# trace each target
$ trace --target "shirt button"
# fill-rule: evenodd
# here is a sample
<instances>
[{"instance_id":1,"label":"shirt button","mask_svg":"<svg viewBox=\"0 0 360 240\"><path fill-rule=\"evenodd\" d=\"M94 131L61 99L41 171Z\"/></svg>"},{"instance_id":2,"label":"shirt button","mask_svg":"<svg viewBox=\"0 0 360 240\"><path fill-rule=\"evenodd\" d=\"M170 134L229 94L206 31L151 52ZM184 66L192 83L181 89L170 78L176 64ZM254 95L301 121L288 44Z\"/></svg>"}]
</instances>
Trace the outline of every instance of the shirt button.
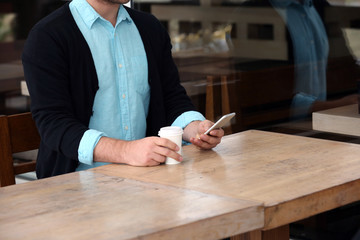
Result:
<instances>
[{"instance_id":1,"label":"shirt button","mask_svg":"<svg viewBox=\"0 0 360 240\"><path fill-rule=\"evenodd\" d=\"M125 99L126 95L124 94L123 93L122 98Z\"/></svg>"},{"instance_id":2,"label":"shirt button","mask_svg":"<svg viewBox=\"0 0 360 240\"><path fill-rule=\"evenodd\" d=\"M125 126L124 129L127 130L128 130L128 126Z\"/></svg>"},{"instance_id":3,"label":"shirt button","mask_svg":"<svg viewBox=\"0 0 360 240\"><path fill-rule=\"evenodd\" d=\"M118 67L121 68L122 68L122 64L118 64Z\"/></svg>"},{"instance_id":4,"label":"shirt button","mask_svg":"<svg viewBox=\"0 0 360 240\"><path fill-rule=\"evenodd\" d=\"M314 44L314 40L311 40L310 43L313 44Z\"/></svg>"}]
</instances>

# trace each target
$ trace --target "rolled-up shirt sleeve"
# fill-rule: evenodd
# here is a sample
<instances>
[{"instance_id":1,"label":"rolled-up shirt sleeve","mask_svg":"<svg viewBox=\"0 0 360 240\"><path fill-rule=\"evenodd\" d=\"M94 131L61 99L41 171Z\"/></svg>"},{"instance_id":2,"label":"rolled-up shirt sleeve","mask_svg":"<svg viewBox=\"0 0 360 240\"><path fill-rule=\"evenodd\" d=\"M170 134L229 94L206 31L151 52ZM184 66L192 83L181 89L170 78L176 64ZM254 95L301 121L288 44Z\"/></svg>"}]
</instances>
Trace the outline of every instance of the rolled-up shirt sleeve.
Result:
<instances>
[{"instance_id":1,"label":"rolled-up shirt sleeve","mask_svg":"<svg viewBox=\"0 0 360 240\"><path fill-rule=\"evenodd\" d=\"M201 121L205 120L205 117L200 113L196 111L188 111L183 113L175 119L171 126L177 126L182 128L183 129L190 123L194 121ZM183 140L182 144L186 145L191 143L184 141Z\"/></svg>"},{"instance_id":2,"label":"rolled-up shirt sleeve","mask_svg":"<svg viewBox=\"0 0 360 240\"><path fill-rule=\"evenodd\" d=\"M78 150L78 156L79 162L84 163L82 164L92 165L93 163L93 155L94 149L101 137L106 136L106 134L102 132L92 129L88 129L84 134L80 142Z\"/></svg>"}]
</instances>

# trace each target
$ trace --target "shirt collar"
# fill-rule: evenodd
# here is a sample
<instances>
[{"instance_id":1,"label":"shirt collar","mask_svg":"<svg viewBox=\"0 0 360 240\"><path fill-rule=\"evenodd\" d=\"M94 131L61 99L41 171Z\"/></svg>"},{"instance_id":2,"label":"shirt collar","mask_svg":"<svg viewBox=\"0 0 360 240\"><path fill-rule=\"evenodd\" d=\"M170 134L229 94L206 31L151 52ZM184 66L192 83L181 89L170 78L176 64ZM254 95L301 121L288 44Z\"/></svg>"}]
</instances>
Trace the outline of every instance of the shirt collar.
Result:
<instances>
[{"instance_id":1,"label":"shirt collar","mask_svg":"<svg viewBox=\"0 0 360 240\"><path fill-rule=\"evenodd\" d=\"M127 23L131 23L132 21L132 20L129 14L123 5L121 5L118 12L117 23L120 23L122 21L126 21Z\"/></svg>"},{"instance_id":2,"label":"shirt collar","mask_svg":"<svg viewBox=\"0 0 360 240\"><path fill-rule=\"evenodd\" d=\"M92 6L85 0L73 0L72 3L78 12L80 16L83 20L86 26L87 26L90 30L93 25L97 19L101 19L105 21L106 21L102 16L98 14ZM118 12L117 21L116 25L120 23L122 21L127 21L129 24L132 21L130 16L126 10L121 4Z\"/></svg>"}]
</instances>

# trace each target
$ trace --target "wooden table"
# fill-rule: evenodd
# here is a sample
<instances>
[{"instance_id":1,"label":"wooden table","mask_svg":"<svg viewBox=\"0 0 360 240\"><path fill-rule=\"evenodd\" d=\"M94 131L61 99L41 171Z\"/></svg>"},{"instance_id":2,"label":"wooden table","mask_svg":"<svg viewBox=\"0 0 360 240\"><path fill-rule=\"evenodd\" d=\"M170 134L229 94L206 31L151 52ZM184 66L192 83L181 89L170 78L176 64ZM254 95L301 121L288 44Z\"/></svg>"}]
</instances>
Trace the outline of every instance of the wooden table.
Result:
<instances>
[{"instance_id":1,"label":"wooden table","mask_svg":"<svg viewBox=\"0 0 360 240\"><path fill-rule=\"evenodd\" d=\"M360 116L358 108L358 104L352 104L354 105L349 105L341 107L326 110L313 113L312 118L313 116L313 129L315 130L336 133L351 135L356 136L360 136Z\"/></svg>"},{"instance_id":2,"label":"wooden table","mask_svg":"<svg viewBox=\"0 0 360 240\"><path fill-rule=\"evenodd\" d=\"M209 194L187 189L105 175L97 171L83 171L26 183L0 188L0 239L94 239L219 239L256 229L262 228L264 219L262 205L256 202ZM151 172L157 168L143 168Z\"/></svg>"},{"instance_id":3,"label":"wooden table","mask_svg":"<svg viewBox=\"0 0 360 240\"><path fill-rule=\"evenodd\" d=\"M288 224L356 201L360 201L360 145L289 135L251 130L232 135L226 136L218 146L211 151L202 151L191 145L183 148L184 161L177 165L164 165L151 168L138 168L122 165L108 165L93 169L90 171L142 181L187 189L220 196L241 199L247 199L265 203L265 217L262 239L289 239L289 231Z\"/></svg>"}]
</instances>

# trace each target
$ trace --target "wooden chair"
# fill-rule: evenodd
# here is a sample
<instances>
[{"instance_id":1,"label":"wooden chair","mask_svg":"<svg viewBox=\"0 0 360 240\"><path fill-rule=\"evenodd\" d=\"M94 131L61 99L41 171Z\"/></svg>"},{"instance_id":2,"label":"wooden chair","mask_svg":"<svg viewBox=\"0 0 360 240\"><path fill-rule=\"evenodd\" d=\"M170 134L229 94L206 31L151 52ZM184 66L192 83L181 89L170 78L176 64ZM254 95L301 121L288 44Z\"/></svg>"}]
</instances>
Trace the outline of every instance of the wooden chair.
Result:
<instances>
[{"instance_id":1,"label":"wooden chair","mask_svg":"<svg viewBox=\"0 0 360 240\"><path fill-rule=\"evenodd\" d=\"M290 105L293 94L294 84L292 80L294 75L292 66L283 66L253 71L238 72L234 74L219 76L207 76L206 101L206 109L205 114L207 119L212 120L217 120L222 115L232 112L236 112L236 116L231 125L224 133L234 133L252 128L269 124L280 121L285 121L290 115Z\"/></svg>"},{"instance_id":2,"label":"wooden chair","mask_svg":"<svg viewBox=\"0 0 360 240\"><path fill-rule=\"evenodd\" d=\"M38 149L40 142L40 137L32 117L31 113L23 113L21 114L17 114L5 116L0 116L0 144L1 148L0 155L0 187L2 187L15 184L15 175L35 171L36 159L29 162L14 164L13 154L26 151Z\"/></svg>"},{"instance_id":3,"label":"wooden chair","mask_svg":"<svg viewBox=\"0 0 360 240\"><path fill-rule=\"evenodd\" d=\"M227 77L225 76L207 76L206 95L206 101L205 112L206 118L214 122L218 120L221 116L227 114L231 112L230 103L228 84ZM232 125L224 127L225 134L229 134L233 133Z\"/></svg>"}]
</instances>

